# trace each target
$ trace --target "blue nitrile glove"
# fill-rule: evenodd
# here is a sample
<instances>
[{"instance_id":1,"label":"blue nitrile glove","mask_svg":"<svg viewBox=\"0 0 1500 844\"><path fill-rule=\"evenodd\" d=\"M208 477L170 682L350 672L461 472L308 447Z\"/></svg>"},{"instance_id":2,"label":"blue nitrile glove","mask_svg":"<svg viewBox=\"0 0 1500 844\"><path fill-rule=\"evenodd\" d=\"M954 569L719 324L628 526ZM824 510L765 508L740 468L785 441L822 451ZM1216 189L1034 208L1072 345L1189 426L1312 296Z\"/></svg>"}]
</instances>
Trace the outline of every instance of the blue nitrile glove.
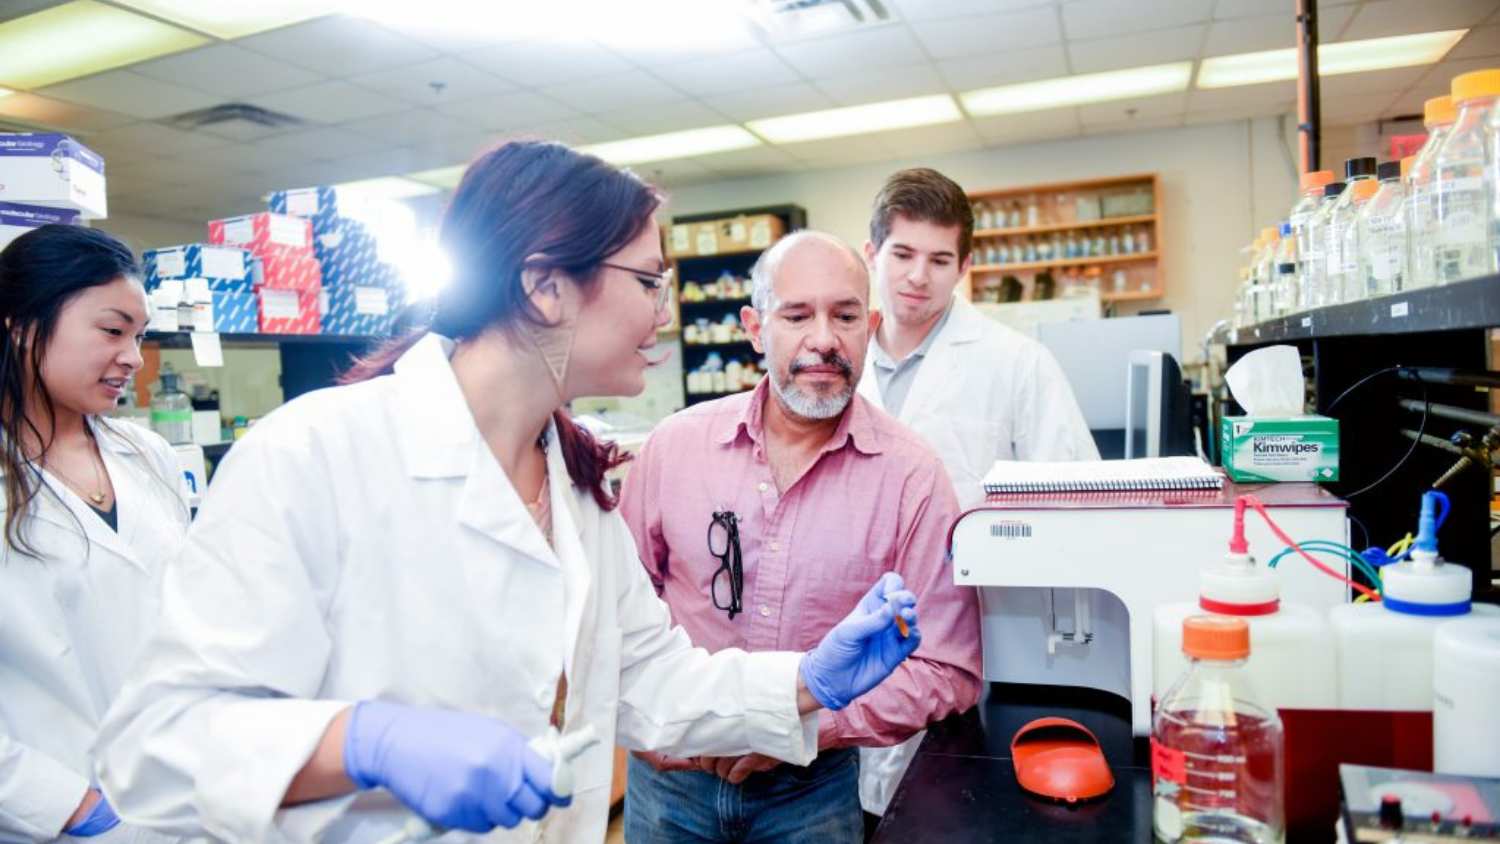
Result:
<instances>
[{"instance_id":1,"label":"blue nitrile glove","mask_svg":"<svg viewBox=\"0 0 1500 844\"><path fill-rule=\"evenodd\" d=\"M539 820L551 806L566 806L570 801L551 793L552 764L527 746L527 737L497 719L465 712L420 708L380 701L358 702L349 720L344 748L344 764L349 777L361 788L385 787L416 814L438 827L484 833L495 827L515 827L524 818Z\"/></svg>"},{"instance_id":2,"label":"blue nitrile glove","mask_svg":"<svg viewBox=\"0 0 1500 844\"><path fill-rule=\"evenodd\" d=\"M904 580L897 574L888 572L870 589L851 613L830 631L803 660L800 667L801 675L809 691L827 709L837 711L879 684L908 656L916 650L920 642L920 632L916 625L915 595L905 589ZM898 610L910 630L904 637L895 624L895 614Z\"/></svg>"},{"instance_id":3,"label":"blue nitrile glove","mask_svg":"<svg viewBox=\"0 0 1500 844\"><path fill-rule=\"evenodd\" d=\"M98 800L87 815L76 824L63 830L65 835L77 837L89 837L96 836L112 829L119 824L120 820L101 791Z\"/></svg>"}]
</instances>

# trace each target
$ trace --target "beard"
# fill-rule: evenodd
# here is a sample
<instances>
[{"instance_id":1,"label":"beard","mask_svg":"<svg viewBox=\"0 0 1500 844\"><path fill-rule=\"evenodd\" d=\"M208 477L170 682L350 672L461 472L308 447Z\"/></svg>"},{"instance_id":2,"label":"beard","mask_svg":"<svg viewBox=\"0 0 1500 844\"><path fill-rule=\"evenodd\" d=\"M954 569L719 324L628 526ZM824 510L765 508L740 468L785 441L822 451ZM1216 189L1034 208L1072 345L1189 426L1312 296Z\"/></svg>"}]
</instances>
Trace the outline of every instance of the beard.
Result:
<instances>
[{"instance_id":1,"label":"beard","mask_svg":"<svg viewBox=\"0 0 1500 844\"><path fill-rule=\"evenodd\" d=\"M768 351L767 358L773 391L789 413L803 419L820 421L838 417L848 406L854 393L854 382L852 362L836 353L815 354L803 355L791 361L785 374L781 373L776 362ZM799 387L794 380L798 373L811 366L832 366L837 368L844 378L844 388L834 393L822 394Z\"/></svg>"}]
</instances>

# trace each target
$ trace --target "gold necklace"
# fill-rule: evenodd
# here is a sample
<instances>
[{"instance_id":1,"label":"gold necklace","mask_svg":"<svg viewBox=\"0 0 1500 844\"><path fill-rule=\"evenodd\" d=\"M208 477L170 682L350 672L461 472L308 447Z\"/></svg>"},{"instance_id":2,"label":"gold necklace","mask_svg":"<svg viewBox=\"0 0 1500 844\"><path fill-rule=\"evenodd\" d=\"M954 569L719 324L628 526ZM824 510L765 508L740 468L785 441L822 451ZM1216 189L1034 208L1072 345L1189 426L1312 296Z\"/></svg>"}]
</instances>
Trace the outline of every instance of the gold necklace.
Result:
<instances>
[{"instance_id":1,"label":"gold necklace","mask_svg":"<svg viewBox=\"0 0 1500 844\"><path fill-rule=\"evenodd\" d=\"M41 461L50 471L56 474L66 483L77 491L83 492L86 497L96 506L102 506L106 497L104 486L100 473L99 464L103 460L96 452L97 445L90 438L91 456L91 464L95 477L95 491L89 492L83 485L79 484L43 457Z\"/></svg>"}]
</instances>

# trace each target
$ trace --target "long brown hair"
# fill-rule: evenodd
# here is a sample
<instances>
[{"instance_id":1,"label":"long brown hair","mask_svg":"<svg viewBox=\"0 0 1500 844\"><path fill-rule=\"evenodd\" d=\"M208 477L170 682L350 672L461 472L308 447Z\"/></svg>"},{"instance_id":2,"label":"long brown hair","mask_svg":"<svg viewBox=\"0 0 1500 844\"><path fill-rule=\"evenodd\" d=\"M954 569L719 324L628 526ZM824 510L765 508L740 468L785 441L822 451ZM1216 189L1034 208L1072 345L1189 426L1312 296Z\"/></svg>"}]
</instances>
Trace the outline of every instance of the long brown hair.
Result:
<instances>
[{"instance_id":1,"label":"long brown hair","mask_svg":"<svg viewBox=\"0 0 1500 844\"><path fill-rule=\"evenodd\" d=\"M586 288L593 285L601 262L640 234L662 202L660 194L634 174L556 143L514 140L479 156L466 171L444 216L440 241L454 270L451 280L437 298L430 324L410 331L356 362L341 380L347 384L389 373L398 358L430 331L455 340L471 339L493 327L510 327L522 320L545 326L545 318L531 306L521 279L525 267L562 271ZM573 484L588 490L603 510L614 509L616 502L604 474L627 460L614 443L601 443L573 421L564 409L553 414L561 449Z\"/></svg>"},{"instance_id":2,"label":"long brown hair","mask_svg":"<svg viewBox=\"0 0 1500 844\"><path fill-rule=\"evenodd\" d=\"M42 364L62 310L81 291L113 282L122 276L139 279L140 268L129 248L106 232L77 226L47 224L17 238L0 253L0 323L6 329L0 333L0 469L4 475L5 508L4 538L9 547L28 556L40 556L24 535L25 518L43 486L39 472L24 452L26 441L41 443L44 453L52 437L51 423L56 408L41 374ZM28 398L35 398L34 406L28 407ZM36 418L27 415L28 408L35 412Z\"/></svg>"}]
</instances>

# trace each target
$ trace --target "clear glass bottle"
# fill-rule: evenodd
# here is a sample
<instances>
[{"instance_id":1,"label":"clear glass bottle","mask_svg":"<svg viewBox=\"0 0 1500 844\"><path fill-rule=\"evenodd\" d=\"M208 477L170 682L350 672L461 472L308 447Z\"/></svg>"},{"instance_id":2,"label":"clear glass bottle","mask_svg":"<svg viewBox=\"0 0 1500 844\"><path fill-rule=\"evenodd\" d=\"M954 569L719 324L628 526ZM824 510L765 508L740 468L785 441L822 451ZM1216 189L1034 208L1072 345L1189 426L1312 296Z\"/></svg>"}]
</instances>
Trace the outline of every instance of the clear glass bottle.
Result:
<instances>
[{"instance_id":1,"label":"clear glass bottle","mask_svg":"<svg viewBox=\"0 0 1500 844\"><path fill-rule=\"evenodd\" d=\"M1241 617L1197 614L1183 622L1183 649L1190 666L1158 703L1152 726L1153 828L1156 841L1171 844L1201 843L1281 844L1285 836L1283 793L1284 735L1276 710L1261 703L1244 670L1251 653L1249 624Z\"/></svg>"},{"instance_id":2,"label":"clear glass bottle","mask_svg":"<svg viewBox=\"0 0 1500 844\"><path fill-rule=\"evenodd\" d=\"M1409 289L1431 286L1436 283L1436 233L1433 217L1434 208L1433 195L1436 183L1435 164L1436 157L1454 122L1456 113L1451 96L1443 96L1428 99L1424 105L1424 123L1428 131L1427 140L1417 154L1406 178L1406 208L1407 212Z\"/></svg>"},{"instance_id":3,"label":"clear glass bottle","mask_svg":"<svg viewBox=\"0 0 1500 844\"><path fill-rule=\"evenodd\" d=\"M1362 285L1357 277L1358 263L1356 213L1355 205L1362 200L1356 187L1362 182L1375 183L1377 163L1374 158L1362 157L1347 160L1345 164L1345 188L1329 213L1325 236L1324 268L1328 305L1355 300L1363 297L1351 297ZM1368 192L1362 199L1369 199Z\"/></svg>"},{"instance_id":4,"label":"clear glass bottle","mask_svg":"<svg viewBox=\"0 0 1500 844\"><path fill-rule=\"evenodd\" d=\"M1365 208L1378 192L1380 185L1373 177L1350 183L1343 196L1353 198L1345 212L1338 220L1337 236L1341 269L1341 302L1362 301L1370 296L1360 258L1363 247L1360 237L1359 219Z\"/></svg>"},{"instance_id":5,"label":"clear glass bottle","mask_svg":"<svg viewBox=\"0 0 1500 844\"><path fill-rule=\"evenodd\" d=\"M1309 308L1322 307L1336 302L1328 281L1327 247L1329 240L1329 227L1330 215L1345 187L1344 182L1334 182L1323 187L1324 198L1308 222L1304 240L1299 244L1299 248L1306 248L1302 254L1304 263L1303 300Z\"/></svg>"},{"instance_id":6,"label":"clear glass bottle","mask_svg":"<svg viewBox=\"0 0 1500 844\"><path fill-rule=\"evenodd\" d=\"M1407 244L1404 203L1405 189L1402 177L1402 162L1382 162L1378 167L1378 191L1364 206L1358 218L1359 266L1358 274L1363 280L1366 297L1382 296L1402 290L1406 273Z\"/></svg>"},{"instance_id":7,"label":"clear glass bottle","mask_svg":"<svg viewBox=\"0 0 1500 844\"><path fill-rule=\"evenodd\" d=\"M1303 264L1308 260L1311 253L1308 230L1314 215L1322 203L1325 187L1335 181L1332 171L1321 170L1302 174L1299 178L1300 197L1289 213L1288 220L1292 229L1295 250ZM1299 265L1299 280L1307 275L1307 268L1303 265Z\"/></svg>"},{"instance_id":8,"label":"clear glass bottle","mask_svg":"<svg viewBox=\"0 0 1500 844\"><path fill-rule=\"evenodd\" d=\"M1285 221L1280 224L1279 233L1280 237L1275 257L1276 267L1276 278L1273 284L1273 308L1278 316L1296 312L1301 306L1298 296L1300 289L1296 247L1296 241L1289 221Z\"/></svg>"},{"instance_id":9,"label":"clear glass bottle","mask_svg":"<svg viewBox=\"0 0 1500 844\"><path fill-rule=\"evenodd\" d=\"M172 369L171 364L164 364L159 374L160 385L150 404L151 427L171 444L188 444L193 442L192 417L192 405L188 396L180 388L180 375Z\"/></svg>"},{"instance_id":10,"label":"clear glass bottle","mask_svg":"<svg viewBox=\"0 0 1500 844\"><path fill-rule=\"evenodd\" d=\"M1435 228L1435 279L1440 285L1495 272L1494 253L1489 242L1489 204L1485 186L1485 168L1494 158L1494 149L1486 150L1486 123L1500 96L1500 70L1482 70L1455 77L1452 83L1452 98L1459 111L1453 127L1437 153L1434 165L1436 179L1432 217Z\"/></svg>"}]
</instances>

